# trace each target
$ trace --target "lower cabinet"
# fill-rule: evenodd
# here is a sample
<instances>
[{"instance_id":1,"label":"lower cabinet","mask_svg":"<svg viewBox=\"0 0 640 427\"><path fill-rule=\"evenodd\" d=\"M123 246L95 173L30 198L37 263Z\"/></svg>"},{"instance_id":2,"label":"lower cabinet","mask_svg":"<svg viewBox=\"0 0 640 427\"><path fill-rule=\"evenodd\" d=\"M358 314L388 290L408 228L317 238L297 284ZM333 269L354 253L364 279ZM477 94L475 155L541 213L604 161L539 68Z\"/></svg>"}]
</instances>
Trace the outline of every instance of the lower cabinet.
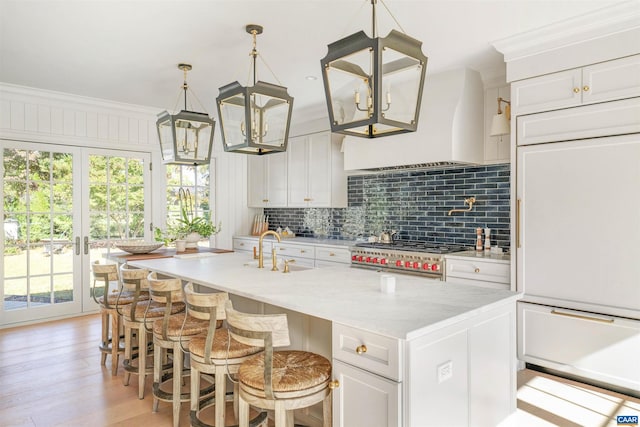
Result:
<instances>
[{"instance_id":1,"label":"lower cabinet","mask_svg":"<svg viewBox=\"0 0 640 427\"><path fill-rule=\"evenodd\" d=\"M400 409L401 405L401 383L389 380L374 374L334 359L333 364L333 379L339 381L339 387L333 390L333 426L345 426L390 427L402 426Z\"/></svg>"},{"instance_id":2,"label":"lower cabinet","mask_svg":"<svg viewBox=\"0 0 640 427\"><path fill-rule=\"evenodd\" d=\"M524 302L518 302L518 357L525 362L573 375L627 389L640 394L640 321Z\"/></svg>"},{"instance_id":3,"label":"lower cabinet","mask_svg":"<svg viewBox=\"0 0 640 427\"><path fill-rule=\"evenodd\" d=\"M468 257L464 257L446 256L446 283L456 283L467 284L497 289L510 290L510 265L509 261L499 261L487 259L476 259Z\"/></svg>"}]
</instances>

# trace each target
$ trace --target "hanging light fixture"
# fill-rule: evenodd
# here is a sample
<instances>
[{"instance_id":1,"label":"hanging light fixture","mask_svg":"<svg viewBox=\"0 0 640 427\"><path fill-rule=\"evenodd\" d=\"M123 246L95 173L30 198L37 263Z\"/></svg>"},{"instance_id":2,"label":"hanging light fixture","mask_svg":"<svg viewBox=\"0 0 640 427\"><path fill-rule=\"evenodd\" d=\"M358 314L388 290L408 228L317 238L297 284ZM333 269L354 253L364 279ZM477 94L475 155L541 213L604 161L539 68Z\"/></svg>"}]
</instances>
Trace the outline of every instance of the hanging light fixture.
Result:
<instances>
[{"instance_id":1,"label":"hanging light fixture","mask_svg":"<svg viewBox=\"0 0 640 427\"><path fill-rule=\"evenodd\" d=\"M178 68L184 72L184 81L182 88L184 95L184 109L177 114L173 115L166 111L158 114L157 127L163 161L166 164L177 164L192 165L209 164L213 142L215 121L206 114L187 110L187 72L193 68L190 64L179 64Z\"/></svg>"},{"instance_id":2,"label":"hanging light fixture","mask_svg":"<svg viewBox=\"0 0 640 427\"><path fill-rule=\"evenodd\" d=\"M228 152L261 155L286 151L293 103L293 99L288 93L286 87L268 83L257 81L256 61L258 54L256 47L256 37L264 31L260 25L246 25L246 31L253 37L253 47L250 53L252 61L253 86L245 87L241 85L236 81L220 88L219 95L216 99L223 139L224 150Z\"/></svg>"},{"instance_id":3,"label":"hanging light fixture","mask_svg":"<svg viewBox=\"0 0 640 427\"><path fill-rule=\"evenodd\" d=\"M497 98L498 105L498 109L497 114L493 116L490 134L490 136L499 136L511 133L510 132L510 102L500 97ZM506 104L504 112L501 109L501 102L504 102Z\"/></svg>"},{"instance_id":4,"label":"hanging light fixture","mask_svg":"<svg viewBox=\"0 0 640 427\"><path fill-rule=\"evenodd\" d=\"M416 131L417 128L427 63L427 58L421 51L422 43L400 32L393 30L384 38L377 37L376 22L376 8L377 0L371 0L372 8L372 39L360 31L328 45L328 53L321 61L326 99L332 132L367 138L373 138Z\"/></svg>"}]
</instances>

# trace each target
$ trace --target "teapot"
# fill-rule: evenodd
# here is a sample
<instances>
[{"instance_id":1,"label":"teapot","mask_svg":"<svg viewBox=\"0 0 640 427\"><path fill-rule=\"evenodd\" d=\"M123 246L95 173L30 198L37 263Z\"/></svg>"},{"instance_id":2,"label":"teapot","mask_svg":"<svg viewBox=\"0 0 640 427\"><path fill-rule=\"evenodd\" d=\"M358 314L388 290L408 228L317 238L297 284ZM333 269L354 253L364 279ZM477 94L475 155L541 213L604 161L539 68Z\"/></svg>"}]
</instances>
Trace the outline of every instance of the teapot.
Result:
<instances>
[{"instance_id":1,"label":"teapot","mask_svg":"<svg viewBox=\"0 0 640 427\"><path fill-rule=\"evenodd\" d=\"M382 243L393 243L393 236L397 234L397 231L393 230L391 231L383 231L379 236L379 242Z\"/></svg>"}]
</instances>

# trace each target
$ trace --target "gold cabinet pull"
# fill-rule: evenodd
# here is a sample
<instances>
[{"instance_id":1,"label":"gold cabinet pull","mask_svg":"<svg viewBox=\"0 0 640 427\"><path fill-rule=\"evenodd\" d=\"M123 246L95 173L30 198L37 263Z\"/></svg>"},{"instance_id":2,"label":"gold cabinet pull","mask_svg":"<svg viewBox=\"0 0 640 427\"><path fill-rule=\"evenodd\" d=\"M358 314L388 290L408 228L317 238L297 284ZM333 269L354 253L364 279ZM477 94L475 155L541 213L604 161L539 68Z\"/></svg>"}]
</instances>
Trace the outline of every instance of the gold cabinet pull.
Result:
<instances>
[{"instance_id":1,"label":"gold cabinet pull","mask_svg":"<svg viewBox=\"0 0 640 427\"><path fill-rule=\"evenodd\" d=\"M362 344L364 345L359 345L356 349L356 353L360 355L365 353L367 352L367 348L366 345Z\"/></svg>"},{"instance_id":2,"label":"gold cabinet pull","mask_svg":"<svg viewBox=\"0 0 640 427\"><path fill-rule=\"evenodd\" d=\"M573 90L573 92L577 94L578 93L580 92L580 88L578 87L574 87Z\"/></svg>"},{"instance_id":3,"label":"gold cabinet pull","mask_svg":"<svg viewBox=\"0 0 640 427\"><path fill-rule=\"evenodd\" d=\"M570 313L556 311L555 309L551 309L551 314L563 316L580 319L585 320L595 321L603 323L614 323L614 319L606 319L588 316Z\"/></svg>"},{"instance_id":4,"label":"gold cabinet pull","mask_svg":"<svg viewBox=\"0 0 640 427\"><path fill-rule=\"evenodd\" d=\"M338 388L339 388L340 384L338 380L332 380L334 381L330 381L328 385L328 388L332 390Z\"/></svg>"},{"instance_id":5,"label":"gold cabinet pull","mask_svg":"<svg viewBox=\"0 0 640 427\"><path fill-rule=\"evenodd\" d=\"M479 273L480 272L480 268L476 267L474 270L475 273Z\"/></svg>"},{"instance_id":6,"label":"gold cabinet pull","mask_svg":"<svg viewBox=\"0 0 640 427\"><path fill-rule=\"evenodd\" d=\"M306 253L306 250L300 250L300 253Z\"/></svg>"},{"instance_id":7,"label":"gold cabinet pull","mask_svg":"<svg viewBox=\"0 0 640 427\"><path fill-rule=\"evenodd\" d=\"M587 85L586 85L583 87L583 91L588 92L590 89L591 88Z\"/></svg>"},{"instance_id":8,"label":"gold cabinet pull","mask_svg":"<svg viewBox=\"0 0 640 427\"><path fill-rule=\"evenodd\" d=\"M263 199L262 202L266 203L270 200L267 199Z\"/></svg>"},{"instance_id":9,"label":"gold cabinet pull","mask_svg":"<svg viewBox=\"0 0 640 427\"><path fill-rule=\"evenodd\" d=\"M329 256L335 256L335 253L329 253Z\"/></svg>"},{"instance_id":10,"label":"gold cabinet pull","mask_svg":"<svg viewBox=\"0 0 640 427\"><path fill-rule=\"evenodd\" d=\"M516 247L519 248L521 247L520 236L520 216L521 200L517 198L516 211Z\"/></svg>"}]
</instances>

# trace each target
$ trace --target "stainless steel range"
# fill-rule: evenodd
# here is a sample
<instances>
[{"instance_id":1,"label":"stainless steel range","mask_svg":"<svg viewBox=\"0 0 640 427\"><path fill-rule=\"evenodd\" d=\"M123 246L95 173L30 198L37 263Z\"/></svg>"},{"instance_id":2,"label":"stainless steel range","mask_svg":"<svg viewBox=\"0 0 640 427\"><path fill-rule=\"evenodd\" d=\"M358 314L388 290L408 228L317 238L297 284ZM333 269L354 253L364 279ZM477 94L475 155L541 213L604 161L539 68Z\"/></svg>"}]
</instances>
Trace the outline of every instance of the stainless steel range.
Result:
<instances>
[{"instance_id":1,"label":"stainless steel range","mask_svg":"<svg viewBox=\"0 0 640 427\"><path fill-rule=\"evenodd\" d=\"M444 254L462 251L468 249L461 246L445 245L427 242L402 240L398 240L391 243L359 243L351 248L351 267L375 269L382 271L392 271L400 273L419 275L425 277L443 279L444 269Z\"/></svg>"}]
</instances>

